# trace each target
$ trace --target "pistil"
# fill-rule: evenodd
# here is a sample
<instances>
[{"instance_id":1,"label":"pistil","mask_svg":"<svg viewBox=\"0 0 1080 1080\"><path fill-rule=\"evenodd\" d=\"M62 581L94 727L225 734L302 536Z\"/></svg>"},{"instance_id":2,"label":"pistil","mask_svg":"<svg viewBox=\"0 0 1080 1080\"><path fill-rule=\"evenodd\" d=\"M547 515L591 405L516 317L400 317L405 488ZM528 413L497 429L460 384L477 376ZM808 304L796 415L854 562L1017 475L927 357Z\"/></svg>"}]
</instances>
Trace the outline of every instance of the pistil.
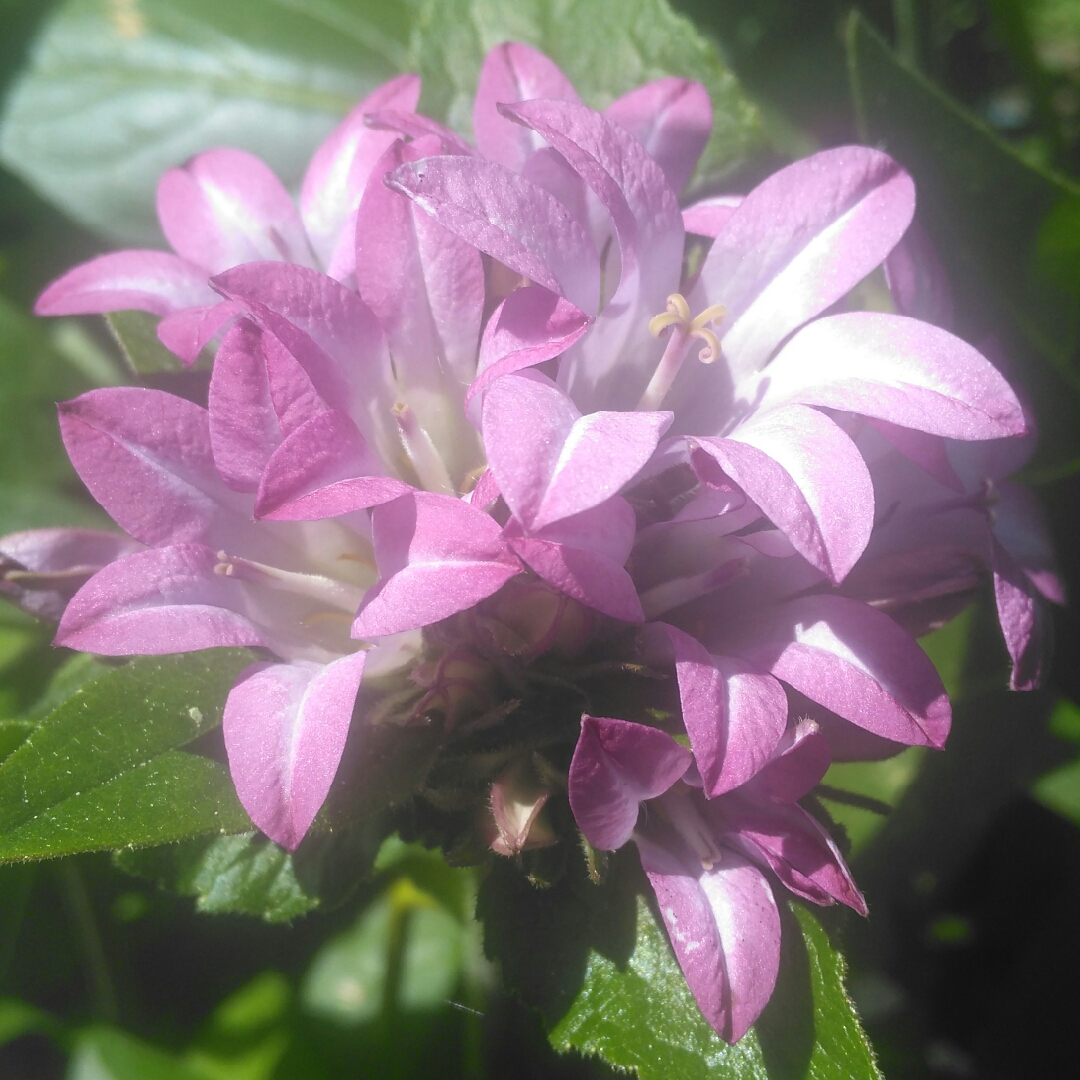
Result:
<instances>
[{"instance_id":1,"label":"pistil","mask_svg":"<svg viewBox=\"0 0 1080 1080\"><path fill-rule=\"evenodd\" d=\"M655 316L649 321L649 331L656 339L670 326L672 333L664 353L637 407L637 411L651 411L659 408L670 389L684 361L692 339L700 340L705 346L699 351L698 360L704 364L711 364L720 357L721 347L719 337L709 324L723 319L727 310L722 304L711 305L692 319L687 300L677 292L668 297L666 311Z\"/></svg>"},{"instance_id":2,"label":"pistil","mask_svg":"<svg viewBox=\"0 0 1080 1080\"><path fill-rule=\"evenodd\" d=\"M405 402L398 402L393 409L393 414L406 455L424 490L451 495L457 494L444 463L432 441L418 421L415 413Z\"/></svg>"},{"instance_id":3,"label":"pistil","mask_svg":"<svg viewBox=\"0 0 1080 1080\"><path fill-rule=\"evenodd\" d=\"M342 610L354 615L364 596L364 590L326 576L286 571L273 566L229 555L224 551L218 551L217 556L219 561L214 568L215 573L225 576L306 597Z\"/></svg>"}]
</instances>

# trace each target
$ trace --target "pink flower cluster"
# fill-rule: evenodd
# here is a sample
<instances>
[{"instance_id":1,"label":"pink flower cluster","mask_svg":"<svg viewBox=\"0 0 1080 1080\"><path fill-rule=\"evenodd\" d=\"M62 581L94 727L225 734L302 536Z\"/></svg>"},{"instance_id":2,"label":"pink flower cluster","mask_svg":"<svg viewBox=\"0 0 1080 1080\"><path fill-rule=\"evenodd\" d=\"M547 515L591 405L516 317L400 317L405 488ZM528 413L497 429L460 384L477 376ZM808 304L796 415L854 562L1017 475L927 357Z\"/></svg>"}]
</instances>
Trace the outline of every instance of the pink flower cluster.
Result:
<instances>
[{"instance_id":1,"label":"pink flower cluster","mask_svg":"<svg viewBox=\"0 0 1080 1080\"><path fill-rule=\"evenodd\" d=\"M279 844L295 849L315 819L337 770L350 724L443 724L445 752L418 798L506 856L582 837L597 851L635 843L686 978L706 1018L727 1041L740 1039L768 1001L778 973L781 895L866 909L834 840L800 804L834 760L885 756L907 745L942 746L951 712L939 675L913 638L955 612L990 574L1018 686L1033 685L1039 672L1043 598L1062 599L1048 546L1023 490L999 481L1023 456L1029 424L1009 384L979 352L931 321L941 278L912 226L913 182L886 154L854 145L822 152L779 171L745 196L677 202L712 129L710 99L698 83L664 78L595 113L543 54L509 43L486 57L474 109L475 147L414 111L420 82L403 75L364 100L314 155L297 206L262 162L236 150L214 150L163 176L157 198L163 230L177 253L125 250L69 271L40 297L42 315L141 309L160 315L159 337L188 363L219 334L207 406L140 387L96 390L59 407L64 441L82 480L128 536L51 531L0 540L6 593L59 620L57 644L111 656L233 646L268 650L234 685L225 708L224 734L236 790L254 822ZM844 296L884 263L898 314L842 310ZM461 754L469 775L453 775L454 750L479 743L487 754Z\"/></svg>"}]
</instances>

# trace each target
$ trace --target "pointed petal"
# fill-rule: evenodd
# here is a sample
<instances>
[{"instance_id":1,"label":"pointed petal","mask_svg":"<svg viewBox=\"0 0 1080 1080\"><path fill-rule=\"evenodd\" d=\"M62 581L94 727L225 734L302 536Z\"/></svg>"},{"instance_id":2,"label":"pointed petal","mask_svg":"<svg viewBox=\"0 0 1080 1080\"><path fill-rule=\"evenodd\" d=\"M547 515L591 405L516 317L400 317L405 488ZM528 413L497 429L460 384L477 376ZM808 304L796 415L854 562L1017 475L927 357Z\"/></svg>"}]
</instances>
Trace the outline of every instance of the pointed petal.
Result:
<instances>
[{"instance_id":1,"label":"pointed petal","mask_svg":"<svg viewBox=\"0 0 1080 1080\"><path fill-rule=\"evenodd\" d=\"M354 107L315 152L303 179L300 196L301 215L313 248L323 267L339 280L349 276L355 262L353 217L376 163L397 138L394 132L372 130L364 120L367 114L384 108L414 110L420 95L420 78L414 74L403 74L383 84Z\"/></svg>"},{"instance_id":2,"label":"pointed petal","mask_svg":"<svg viewBox=\"0 0 1080 1080\"><path fill-rule=\"evenodd\" d=\"M468 409L476 395L487 389L495 379L550 360L564 352L584 335L592 320L568 301L541 286L533 285L516 289L510 293L489 319L481 343L477 374L466 394L465 403ZM479 412L475 415L479 426Z\"/></svg>"},{"instance_id":3,"label":"pointed petal","mask_svg":"<svg viewBox=\"0 0 1080 1080\"><path fill-rule=\"evenodd\" d=\"M713 124L712 108L708 93L701 83L681 78L669 77L646 84L621 97L604 111L605 117L616 122L641 142L652 158L660 165L672 190L677 193L686 185L708 140Z\"/></svg>"},{"instance_id":4,"label":"pointed petal","mask_svg":"<svg viewBox=\"0 0 1080 1080\"><path fill-rule=\"evenodd\" d=\"M1022 407L1008 383L978 351L946 331L914 319L872 312L855 312L819 319L795 335L762 374L762 391L757 406L760 411L791 402L835 408L885 420L898 425L960 440L988 440L1023 434L1027 429Z\"/></svg>"},{"instance_id":5,"label":"pointed petal","mask_svg":"<svg viewBox=\"0 0 1080 1080\"><path fill-rule=\"evenodd\" d=\"M474 377L485 291L481 253L382 183L372 183L364 195L357 214L356 269L357 289L384 329L399 385L422 427L442 455L452 479L457 481L474 467L478 453L475 434L462 413L464 389ZM396 142L375 167L380 177L426 152L420 147Z\"/></svg>"},{"instance_id":6,"label":"pointed petal","mask_svg":"<svg viewBox=\"0 0 1080 1080\"><path fill-rule=\"evenodd\" d=\"M416 142L423 140L437 140L433 153L444 153L461 155L469 157L475 156L475 150L455 131L426 116L411 111L384 109L369 114L366 121L373 129L390 131L406 137Z\"/></svg>"},{"instance_id":7,"label":"pointed petal","mask_svg":"<svg viewBox=\"0 0 1080 1080\"><path fill-rule=\"evenodd\" d=\"M126 250L103 255L77 266L49 285L35 303L35 313L42 316L92 314L124 310L142 310L163 316L189 307L214 304L215 296L207 281L207 270L170 253L147 250Z\"/></svg>"},{"instance_id":8,"label":"pointed petal","mask_svg":"<svg viewBox=\"0 0 1080 1080\"><path fill-rule=\"evenodd\" d=\"M633 580L624 568L633 546L636 523L633 511L625 500L615 497L598 506L555 523L526 537L518 521L512 517L503 531L510 548L542 578L561 592L611 617L630 622L640 622L644 618Z\"/></svg>"},{"instance_id":9,"label":"pointed petal","mask_svg":"<svg viewBox=\"0 0 1080 1080\"><path fill-rule=\"evenodd\" d=\"M873 524L874 492L870 474L855 444L830 418L810 408L792 406L753 416L727 439L699 439L698 444L749 497L780 528L803 557L837 583L851 570L869 541Z\"/></svg>"},{"instance_id":10,"label":"pointed petal","mask_svg":"<svg viewBox=\"0 0 1080 1080\"><path fill-rule=\"evenodd\" d=\"M261 632L245 614L246 600L241 583L213 571L218 559L212 550L199 544L179 544L138 552L111 563L94 575L69 602L58 629L54 644L102 655L157 655L223 646L264 646L268 643Z\"/></svg>"},{"instance_id":11,"label":"pointed petal","mask_svg":"<svg viewBox=\"0 0 1080 1080\"><path fill-rule=\"evenodd\" d=\"M369 591L353 625L353 637L363 638L387 635L435 623L492 595L522 568L507 546L495 520L462 500L426 492L419 492L376 507L372 512L373 541L381 579L376 587Z\"/></svg>"},{"instance_id":12,"label":"pointed petal","mask_svg":"<svg viewBox=\"0 0 1080 1080\"><path fill-rule=\"evenodd\" d=\"M403 165L386 179L389 187L410 198L447 229L530 280L565 297L587 314L595 314L599 303L600 270L597 254L584 228L556 198L529 181L494 163L457 156L443 156Z\"/></svg>"},{"instance_id":13,"label":"pointed petal","mask_svg":"<svg viewBox=\"0 0 1080 1080\"><path fill-rule=\"evenodd\" d=\"M692 754L663 731L623 720L582 715L581 730L569 770L569 799L577 824L591 845L602 850L616 850L629 840L637 822L640 803L661 795L684 774L692 759Z\"/></svg>"},{"instance_id":14,"label":"pointed petal","mask_svg":"<svg viewBox=\"0 0 1080 1080\"><path fill-rule=\"evenodd\" d=\"M24 531L0 537L0 597L39 618L58 622L68 601L91 576L107 564L141 549L139 542L121 534L89 529L67 528L50 528Z\"/></svg>"},{"instance_id":15,"label":"pointed petal","mask_svg":"<svg viewBox=\"0 0 1080 1080\"><path fill-rule=\"evenodd\" d=\"M496 46L487 53L481 69L473 109L473 130L477 148L484 157L519 173L531 154L545 144L537 136L502 116L497 109L497 105L539 98L573 101L580 99L567 77L547 56L525 44L510 42Z\"/></svg>"},{"instance_id":16,"label":"pointed petal","mask_svg":"<svg viewBox=\"0 0 1080 1080\"><path fill-rule=\"evenodd\" d=\"M133 387L96 389L59 406L61 433L71 461L93 495L125 531L138 540L151 545L207 540L238 505L217 476L212 459L207 412L191 402L160 391Z\"/></svg>"},{"instance_id":17,"label":"pointed petal","mask_svg":"<svg viewBox=\"0 0 1080 1080\"><path fill-rule=\"evenodd\" d=\"M887 155L865 147L842 147L817 153L775 173L750 192L716 238L689 301L694 312L718 301L727 307L727 315L720 327L724 350L737 384L743 376L762 367L778 344L799 325L828 308L885 259L909 225L914 209L914 187L910 177Z\"/></svg>"},{"instance_id":18,"label":"pointed petal","mask_svg":"<svg viewBox=\"0 0 1080 1080\"><path fill-rule=\"evenodd\" d=\"M743 196L735 195L727 195L702 199L681 211L685 232L714 239L743 200Z\"/></svg>"},{"instance_id":19,"label":"pointed petal","mask_svg":"<svg viewBox=\"0 0 1080 1080\"><path fill-rule=\"evenodd\" d=\"M671 420L671 413L653 412L632 413L598 412L582 417L568 397L546 378L535 373L507 376L494 382L484 396L482 431L491 468L511 510L528 530L536 530L591 508L612 497L646 464ZM533 433L529 439L521 438L524 431Z\"/></svg>"},{"instance_id":20,"label":"pointed petal","mask_svg":"<svg viewBox=\"0 0 1080 1080\"><path fill-rule=\"evenodd\" d=\"M1052 538L1044 509L1034 491L1019 484L1004 481L996 485L997 500L994 508L993 535L995 539L1021 569L1038 593L1053 603L1062 605L1067 602L1066 588L1058 566Z\"/></svg>"},{"instance_id":21,"label":"pointed petal","mask_svg":"<svg viewBox=\"0 0 1080 1080\"><path fill-rule=\"evenodd\" d=\"M189 308L164 316L155 331L160 341L187 365L193 364L201 352L217 335L226 323L240 313L239 308L231 302L224 301L214 304Z\"/></svg>"},{"instance_id":22,"label":"pointed petal","mask_svg":"<svg viewBox=\"0 0 1080 1080\"><path fill-rule=\"evenodd\" d=\"M341 759L364 666L365 652L358 652L324 665L300 661L289 664L257 663L245 669L230 692L224 709L223 730L231 773L240 801L256 825L270 838L292 852L298 846L326 798Z\"/></svg>"},{"instance_id":23,"label":"pointed petal","mask_svg":"<svg viewBox=\"0 0 1080 1080\"><path fill-rule=\"evenodd\" d=\"M715 804L708 808L716 826L725 829L725 843L736 844L746 856L773 871L784 885L794 894L817 904L828 905L838 900L865 917L867 906L836 844L823 827L798 805L756 805L736 795L722 806Z\"/></svg>"},{"instance_id":24,"label":"pointed petal","mask_svg":"<svg viewBox=\"0 0 1080 1080\"><path fill-rule=\"evenodd\" d=\"M787 721L787 702L785 693L776 679L734 658L712 656L694 637L674 627L661 623L674 649L683 720L708 797L712 798L742 785L767 764L785 729Z\"/></svg>"},{"instance_id":25,"label":"pointed petal","mask_svg":"<svg viewBox=\"0 0 1080 1080\"><path fill-rule=\"evenodd\" d=\"M1038 595L1032 583L1000 544L995 539L992 543L994 592L998 617L1012 665L1010 690L1033 690L1041 684L1044 672L1048 665L1050 650L1048 618L1044 600Z\"/></svg>"},{"instance_id":26,"label":"pointed petal","mask_svg":"<svg viewBox=\"0 0 1080 1080\"><path fill-rule=\"evenodd\" d=\"M277 263L256 263L234 268L214 279L214 285L226 296L242 304L254 322L274 334L304 368L322 401L349 414L368 442L386 457L400 444L392 425L391 410L397 399L385 337L372 311L358 296L333 279L306 268Z\"/></svg>"},{"instance_id":27,"label":"pointed petal","mask_svg":"<svg viewBox=\"0 0 1080 1080\"><path fill-rule=\"evenodd\" d=\"M242 263L275 260L313 265L313 256L297 210L287 191L270 168L253 154L230 148L219 148L197 155L183 168L168 170L157 184L157 212L167 239L178 254L214 274Z\"/></svg>"},{"instance_id":28,"label":"pointed petal","mask_svg":"<svg viewBox=\"0 0 1080 1080\"><path fill-rule=\"evenodd\" d=\"M568 102L534 101L501 107L504 114L539 132L559 151L590 187L610 215L618 238L621 268L618 287L598 319L595 328L560 368L560 382L585 412L605 407L633 409L659 357L657 342L641 331L653 315L663 311L667 296L677 291L683 256L684 233L677 201L661 170L638 141L617 124L583 106Z\"/></svg>"},{"instance_id":29,"label":"pointed petal","mask_svg":"<svg viewBox=\"0 0 1080 1080\"><path fill-rule=\"evenodd\" d=\"M706 872L693 856L682 852L679 858L655 842L638 834L635 839L676 956L698 1005L709 1024L729 1043L738 1042L757 1018L771 996L779 969L781 925L776 903L767 880L758 869L734 851L724 851L721 864Z\"/></svg>"},{"instance_id":30,"label":"pointed petal","mask_svg":"<svg viewBox=\"0 0 1080 1080\"><path fill-rule=\"evenodd\" d=\"M756 800L785 803L792 803L809 793L823 778L831 763L830 744L815 720L803 717L782 738L769 761L754 777L744 790Z\"/></svg>"},{"instance_id":31,"label":"pointed petal","mask_svg":"<svg viewBox=\"0 0 1080 1080\"><path fill-rule=\"evenodd\" d=\"M849 722L884 738L910 745L942 746L949 732L951 712L947 695L933 664L915 641L889 617L860 602L837 596L816 595L790 601L778 608L766 641L746 648L745 657Z\"/></svg>"},{"instance_id":32,"label":"pointed petal","mask_svg":"<svg viewBox=\"0 0 1080 1080\"><path fill-rule=\"evenodd\" d=\"M964 486L949 460L947 445L941 437L910 428L902 427L881 419L870 419L869 423L876 430L896 449L940 483L958 492L963 492Z\"/></svg>"},{"instance_id":33,"label":"pointed petal","mask_svg":"<svg viewBox=\"0 0 1080 1080\"><path fill-rule=\"evenodd\" d=\"M227 332L217 352L209 389L209 426L215 466L226 483L236 491L256 492L265 466L285 436L326 408L302 366L275 336L244 319Z\"/></svg>"},{"instance_id":34,"label":"pointed petal","mask_svg":"<svg viewBox=\"0 0 1080 1080\"><path fill-rule=\"evenodd\" d=\"M260 482L254 512L257 518L298 521L334 517L389 501L411 491L409 486L398 480L386 477L383 463L370 449L350 419L340 411L330 410L314 417L289 434L269 459Z\"/></svg>"}]
</instances>

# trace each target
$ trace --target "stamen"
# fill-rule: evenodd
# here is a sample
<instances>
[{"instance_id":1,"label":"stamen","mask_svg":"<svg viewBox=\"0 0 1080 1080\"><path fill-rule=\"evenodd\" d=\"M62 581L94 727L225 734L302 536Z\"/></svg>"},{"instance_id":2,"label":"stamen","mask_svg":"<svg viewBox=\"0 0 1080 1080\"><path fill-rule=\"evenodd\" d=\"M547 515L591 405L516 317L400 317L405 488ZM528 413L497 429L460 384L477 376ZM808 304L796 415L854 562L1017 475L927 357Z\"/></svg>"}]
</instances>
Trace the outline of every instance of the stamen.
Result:
<instances>
[{"instance_id":1,"label":"stamen","mask_svg":"<svg viewBox=\"0 0 1080 1080\"><path fill-rule=\"evenodd\" d=\"M286 571L276 567L246 559L230 556L224 551L218 551L217 556L219 561L214 568L214 573L311 598L355 615L366 591L325 576Z\"/></svg>"},{"instance_id":2,"label":"stamen","mask_svg":"<svg viewBox=\"0 0 1080 1080\"><path fill-rule=\"evenodd\" d=\"M414 412L405 402L398 402L392 410L406 454L425 490L451 495L457 494L444 463L427 433L419 423Z\"/></svg>"},{"instance_id":3,"label":"stamen","mask_svg":"<svg viewBox=\"0 0 1080 1080\"><path fill-rule=\"evenodd\" d=\"M719 336L708 325L724 317L728 311L723 304L713 304L691 319L688 302L681 294L676 293L668 297L666 311L653 317L648 324L650 333L656 338L669 327L675 327L662 358L637 406L637 411L651 411L659 408L670 389L682 365L690 339L695 338L703 342L705 347L698 352L698 360L706 365L714 362L720 357L721 347Z\"/></svg>"},{"instance_id":4,"label":"stamen","mask_svg":"<svg viewBox=\"0 0 1080 1080\"><path fill-rule=\"evenodd\" d=\"M653 587L639 597L647 619L654 619L660 615L743 577L749 572L749 561L745 558L734 558L702 574L672 579Z\"/></svg>"},{"instance_id":5,"label":"stamen","mask_svg":"<svg viewBox=\"0 0 1080 1080\"><path fill-rule=\"evenodd\" d=\"M693 804L690 789L680 780L659 799L662 811L679 835L699 859L704 870L708 872L721 862L721 856L708 825L702 818Z\"/></svg>"}]
</instances>

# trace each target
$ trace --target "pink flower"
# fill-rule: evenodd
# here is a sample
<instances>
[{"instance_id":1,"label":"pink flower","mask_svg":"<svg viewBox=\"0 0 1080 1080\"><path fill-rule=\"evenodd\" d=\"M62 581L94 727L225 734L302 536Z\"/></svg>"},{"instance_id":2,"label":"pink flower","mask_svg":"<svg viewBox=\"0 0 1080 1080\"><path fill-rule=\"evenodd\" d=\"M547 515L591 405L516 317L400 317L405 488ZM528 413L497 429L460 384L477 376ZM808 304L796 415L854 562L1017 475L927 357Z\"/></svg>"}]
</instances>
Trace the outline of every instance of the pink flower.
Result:
<instances>
[{"instance_id":1,"label":"pink flower","mask_svg":"<svg viewBox=\"0 0 1080 1080\"><path fill-rule=\"evenodd\" d=\"M339 281L353 278L355 253L353 238L356 209L374 167L396 137L390 132L369 130L364 118L381 109L412 110L418 99L421 85L415 75L403 75L386 83L358 104L315 152L302 183L299 210L275 174L257 156L224 147L199 154L183 167L167 171L158 183L157 208L163 232L176 254L150 250L129 250L106 254L72 269L46 289L35 305L39 315L76 315L135 309L162 316L157 336L189 365L235 313L209 286L208 278L238 264L269 259L321 269Z\"/></svg>"},{"instance_id":2,"label":"pink flower","mask_svg":"<svg viewBox=\"0 0 1080 1080\"><path fill-rule=\"evenodd\" d=\"M780 171L742 199L711 200L680 212L677 199L712 125L707 94L693 82L663 79L619 100L603 116L584 107L552 62L524 46L504 45L485 60L474 118L479 153L401 104L361 105L386 141L361 172L387 182L338 186L333 230L283 231L264 214L257 236L281 247L220 246L227 229L203 227L211 165L200 160L164 185L181 256L191 244L190 279L220 295L151 308L192 320L235 319L216 354L207 410L156 390L99 390L60 407L65 444L85 484L141 549L107 563L66 604L57 643L117 655L248 644L274 655L243 673L225 705L225 738L237 791L254 822L290 849L309 829L337 770L362 676L373 687L358 723L441 722L446 741L415 809L449 848L485 847L522 858L572 834L562 790L581 834L597 849L636 843L688 982L710 1023L729 1041L740 1038L771 995L779 957L778 887L815 902L866 908L831 838L798 804L835 759L945 742L950 706L932 663L890 614L913 598L879 572L884 555L919 559L925 541L875 518L875 495L887 490L881 432L914 459L942 441L1012 440L1027 429L1018 399L988 360L945 330L906 316L826 312L892 252L910 224L915 198L910 178L886 155L858 146L823 152ZM101 259L66 276L45 297L82 295L79 274L102 285ZM712 243L699 271L683 276L687 226ZM956 591L949 562L932 563L920 588ZM315 190L346 167L332 136ZM916 488L903 489L904 523L927 511ZM137 291L105 291L93 302L130 306ZM1023 551L1024 529L1001 550Z\"/></svg>"}]
</instances>

